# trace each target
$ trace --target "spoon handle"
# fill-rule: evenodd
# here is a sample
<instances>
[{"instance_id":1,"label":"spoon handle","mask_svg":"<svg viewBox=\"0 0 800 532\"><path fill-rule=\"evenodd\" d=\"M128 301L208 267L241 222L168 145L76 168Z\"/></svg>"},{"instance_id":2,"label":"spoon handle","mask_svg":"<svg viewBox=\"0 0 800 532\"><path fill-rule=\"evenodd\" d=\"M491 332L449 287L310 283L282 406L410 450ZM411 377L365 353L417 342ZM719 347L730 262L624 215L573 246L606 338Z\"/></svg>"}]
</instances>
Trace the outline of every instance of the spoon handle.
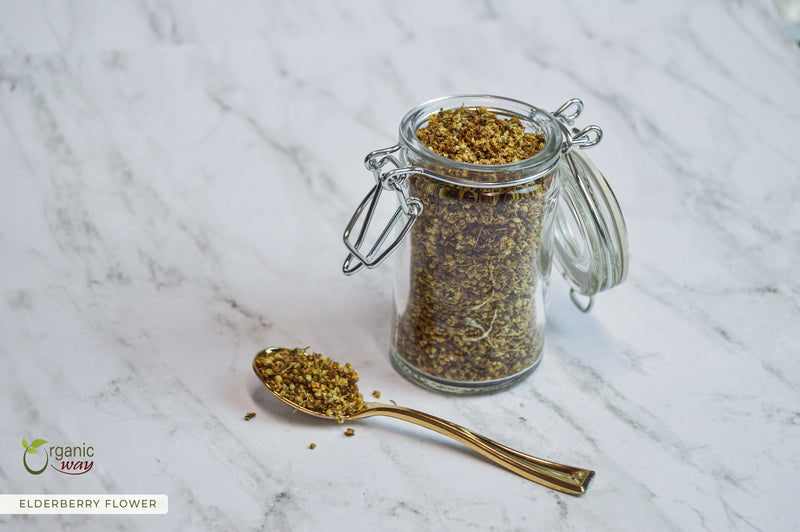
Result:
<instances>
[{"instance_id":1,"label":"spoon handle","mask_svg":"<svg viewBox=\"0 0 800 532\"><path fill-rule=\"evenodd\" d=\"M366 410L358 415L359 418L380 415L400 419L435 431L466 445L497 464L529 480L561 492L578 496L585 493L589 483L594 475L594 471L559 464L528 455L505 446L456 424L426 413L404 407L368 402Z\"/></svg>"}]
</instances>

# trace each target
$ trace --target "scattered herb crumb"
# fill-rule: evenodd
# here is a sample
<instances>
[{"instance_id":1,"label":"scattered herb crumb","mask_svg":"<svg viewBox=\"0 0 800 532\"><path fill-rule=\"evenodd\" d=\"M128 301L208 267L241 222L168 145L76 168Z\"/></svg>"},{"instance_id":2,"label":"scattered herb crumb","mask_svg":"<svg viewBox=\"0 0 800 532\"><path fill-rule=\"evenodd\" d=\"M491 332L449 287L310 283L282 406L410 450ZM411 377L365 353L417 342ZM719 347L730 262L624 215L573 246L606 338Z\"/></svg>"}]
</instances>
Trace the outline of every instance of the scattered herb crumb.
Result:
<instances>
[{"instance_id":1,"label":"scattered herb crumb","mask_svg":"<svg viewBox=\"0 0 800 532\"><path fill-rule=\"evenodd\" d=\"M354 429L350 428L348 428L344 433L344 434L346 437L350 437L354 436L355 432Z\"/></svg>"},{"instance_id":2,"label":"scattered herb crumb","mask_svg":"<svg viewBox=\"0 0 800 532\"><path fill-rule=\"evenodd\" d=\"M312 442L311 444L310 442L309 449L315 449L317 445L315 445L317 444Z\"/></svg>"},{"instance_id":3,"label":"scattered herb crumb","mask_svg":"<svg viewBox=\"0 0 800 532\"><path fill-rule=\"evenodd\" d=\"M274 392L290 401L315 412L334 417L342 424L345 417L361 411L364 407L364 402L357 385L359 378L358 374L350 363L341 364L317 353L309 353L303 348L288 349L283 348L267 352L267 356L256 358L256 368L263 379Z\"/></svg>"},{"instance_id":4,"label":"scattered herb crumb","mask_svg":"<svg viewBox=\"0 0 800 532\"><path fill-rule=\"evenodd\" d=\"M372 393L372 395L377 399L378 397L379 399L381 395L380 391L376 390L375 389Z\"/></svg>"},{"instance_id":5,"label":"scattered herb crumb","mask_svg":"<svg viewBox=\"0 0 800 532\"><path fill-rule=\"evenodd\" d=\"M256 414L255 412L249 412L245 414L244 419L244 420L248 421L257 415Z\"/></svg>"}]
</instances>

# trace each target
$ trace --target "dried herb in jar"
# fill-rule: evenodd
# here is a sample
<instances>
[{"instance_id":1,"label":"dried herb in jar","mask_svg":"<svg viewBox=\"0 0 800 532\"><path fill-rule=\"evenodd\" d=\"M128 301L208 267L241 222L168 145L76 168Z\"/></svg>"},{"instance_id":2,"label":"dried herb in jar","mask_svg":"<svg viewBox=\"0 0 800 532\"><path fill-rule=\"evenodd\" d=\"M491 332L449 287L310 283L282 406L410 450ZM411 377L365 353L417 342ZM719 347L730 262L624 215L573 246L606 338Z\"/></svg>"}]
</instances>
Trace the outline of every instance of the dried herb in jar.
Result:
<instances>
[{"instance_id":1,"label":"dried herb in jar","mask_svg":"<svg viewBox=\"0 0 800 532\"><path fill-rule=\"evenodd\" d=\"M539 249L552 175L530 184L501 188L480 188L450 185L417 174L409 178L409 194L420 199L425 207L410 233L410 282L409 299L394 331L397 354L407 363L435 378L460 382L477 382L504 379L533 366L540 356L543 342L543 320L537 321L536 291L540 289ZM518 118L504 119L484 108L461 108L441 111L430 116L427 124L416 131L417 138L431 150L452 160L478 165L506 164L532 157L545 146L544 135L527 132Z\"/></svg>"},{"instance_id":2,"label":"dried herb in jar","mask_svg":"<svg viewBox=\"0 0 800 532\"><path fill-rule=\"evenodd\" d=\"M532 157L544 147L545 141L543 135L524 132L524 127L518 118L502 119L485 108L468 109L463 108L443 110L429 117L427 125L417 130L416 136L425 146L438 154L453 160L472 164L485 165L507 164Z\"/></svg>"},{"instance_id":3,"label":"dried herb in jar","mask_svg":"<svg viewBox=\"0 0 800 532\"><path fill-rule=\"evenodd\" d=\"M355 414L364 408L364 401L357 384L359 377L350 362L342 365L318 353L309 354L304 348L280 349L269 352L268 356L256 359L256 369L271 389L279 395L303 407L328 416L334 416L341 424L345 416Z\"/></svg>"}]
</instances>

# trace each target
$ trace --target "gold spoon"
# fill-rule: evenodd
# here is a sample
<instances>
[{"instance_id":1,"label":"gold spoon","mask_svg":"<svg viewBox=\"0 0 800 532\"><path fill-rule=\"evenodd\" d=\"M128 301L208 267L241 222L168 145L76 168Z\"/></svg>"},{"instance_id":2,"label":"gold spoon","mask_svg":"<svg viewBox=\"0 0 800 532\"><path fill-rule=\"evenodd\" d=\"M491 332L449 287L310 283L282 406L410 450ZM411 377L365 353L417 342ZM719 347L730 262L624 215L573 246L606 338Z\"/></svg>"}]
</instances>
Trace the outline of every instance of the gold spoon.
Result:
<instances>
[{"instance_id":1,"label":"gold spoon","mask_svg":"<svg viewBox=\"0 0 800 532\"><path fill-rule=\"evenodd\" d=\"M387 416L403 420L435 431L451 438L471 448L502 467L534 482L564 493L579 496L585 493L594 474L592 470L576 468L548 461L522 453L498 443L456 424L420 411L394 405L371 402L367 402L362 410L354 414L344 417L345 422L375 416ZM271 347L258 352L253 361L253 367L256 374L262 382L276 397L296 410L316 417L333 420L338 418L302 407L273 390L258 370L257 361L283 348Z\"/></svg>"}]
</instances>

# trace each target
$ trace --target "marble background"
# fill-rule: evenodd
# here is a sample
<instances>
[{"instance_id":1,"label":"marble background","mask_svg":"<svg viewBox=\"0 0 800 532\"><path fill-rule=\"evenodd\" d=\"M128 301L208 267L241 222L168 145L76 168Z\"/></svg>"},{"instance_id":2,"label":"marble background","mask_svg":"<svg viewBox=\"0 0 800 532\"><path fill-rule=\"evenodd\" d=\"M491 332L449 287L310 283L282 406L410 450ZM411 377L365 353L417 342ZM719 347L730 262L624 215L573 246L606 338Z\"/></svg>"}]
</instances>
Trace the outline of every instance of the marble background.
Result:
<instances>
[{"instance_id":1,"label":"marble background","mask_svg":"<svg viewBox=\"0 0 800 532\"><path fill-rule=\"evenodd\" d=\"M800 517L794 483L800 472L800 334L800 49L785 36L768 0L563 2L380 2L77 0L69 2L6 0L0 3L0 487L3 493L165 493L170 512L163 516L0 516L5 529L166 530L798 530ZM553 276L544 362L530 379L505 393L460 399L416 387L392 370L387 353L391 305L391 264L350 278L343 276L341 231L372 180L361 163L366 152L396 143L398 122L409 108L434 97L473 92L501 94L553 109L572 96L585 101L584 124L599 123L606 137L590 154L616 191L629 227L631 262L627 283L599 296L589 315L573 309L563 280ZM358 367L363 390L441 416L532 454L598 471L585 497L563 496L509 473L435 433L386 418L354 422L355 438L342 437L344 427L292 414L262 388L249 367L255 351L269 345L305 345ZM22 436L95 446L95 468L84 476L28 475L20 462Z\"/></svg>"}]
</instances>

